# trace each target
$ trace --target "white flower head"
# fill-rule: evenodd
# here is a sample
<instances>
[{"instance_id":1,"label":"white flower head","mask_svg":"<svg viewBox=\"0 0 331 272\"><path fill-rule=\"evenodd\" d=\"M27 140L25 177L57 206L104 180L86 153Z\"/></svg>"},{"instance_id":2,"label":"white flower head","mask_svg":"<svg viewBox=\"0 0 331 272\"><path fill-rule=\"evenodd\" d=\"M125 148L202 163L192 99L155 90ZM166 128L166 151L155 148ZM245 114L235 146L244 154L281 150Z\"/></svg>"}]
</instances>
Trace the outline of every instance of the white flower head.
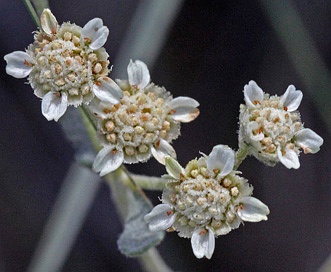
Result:
<instances>
[{"instance_id":1,"label":"white flower head","mask_svg":"<svg viewBox=\"0 0 331 272\"><path fill-rule=\"evenodd\" d=\"M237 229L242 221L253 222L258 222L262 220L266 220L269 213L268 207L256 198L251 197L253 189L244 178L240 177L237 172L233 171L234 163L234 151L227 146L223 145L219 145L214 147L212 151L209 155L190 161L184 169L180 165L174 158L168 157L165 160L166 169L171 179L164 190L162 196L162 204L157 205L150 213L145 216L145 220L152 231L166 230L171 231L177 231L180 237L190 238L193 252L197 258L205 257L211 259L215 246L215 237L229 233L233 229Z\"/></svg>"},{"instance_id":2,"label":"white flower head","mask_svg":"<svg viewBox=\"0 0 331 272\"><path fill-rule=\"evenodd\" d=\"M83 28L74 24L66 23L59 25L55 17L49 9L45 9L41 15L41 29L34 34L34 41L25 52L21 51L16 51L6 55L4 58L7 62L6 71L8 74L18 78L28 77L28 80L34 90L34 94L38 97L42 98L42 113L49 120L53 120L57 121L65 112L68 105L79 106L83 103L88 105L95 96L101 100L116 104L122 96L122 90L107 77L109 72L108 65L109 64L107 51L102 47L106 41L109 31L107 27L103 25L102 19L97 18L93 19L86 24Z\"/></svg>"},{"instance_id":3,"label":"white flower head","mask_svg":"<svg viewBox=\"0 0 331 272\"><path fill-rule=\"evenodd\" d=\"M109 173L115 170L119 165L115 168L110 164L106 163L106 158L112 161L114 156L121 159L123 163L132 163L145 162L152 156L164 165L166 156L176 157L175 151L171 145L172 140L176 139L180 133L180 123L193 121L199 114L198 108L199 104L196 100L188 97L178 97L173 99L171 95L164 87L160 87L150 82L150 75L146 64L138 60L134 62L131 60L128 66L128 80L117 80L118 85L112 81L123 93L120 103L116 105L95 100L90 106L91 110L98 119L98 136L103 148L98 154L94 163L94 169L102 175Z\"/></svg>"},{"instance_id":4,"label":"white flower head","mask_svg":"<svg viewBox=\"0 0 331 272\"><path fill-rule=\"evenodd\" d=\"M300 167L299 156L301 149L306 153L315 153L319 151L320 147L323 143L323 139L313 131L304 127L301 121L300 114L297 110L301 102L303 95L301 91L296 89L293 85L290 85L282 96L271 96L265 93L254 81L250 81L244 88L244 96L246 105L240 105L240 111L239 122L240 126L239 131L239 147L248 146L250 154L268 165L273 166L277 163L280 162L288 168L292 168L296 169Z\"/></svg>"}]
</instances>

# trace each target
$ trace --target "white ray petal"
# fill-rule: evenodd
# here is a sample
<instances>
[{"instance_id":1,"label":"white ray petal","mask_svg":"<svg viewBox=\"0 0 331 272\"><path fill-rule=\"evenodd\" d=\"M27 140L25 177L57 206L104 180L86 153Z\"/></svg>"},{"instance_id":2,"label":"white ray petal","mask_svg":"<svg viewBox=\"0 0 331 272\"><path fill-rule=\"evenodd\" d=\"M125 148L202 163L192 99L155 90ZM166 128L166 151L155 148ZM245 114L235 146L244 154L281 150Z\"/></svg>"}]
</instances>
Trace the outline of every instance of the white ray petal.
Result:
<instances>
[{"instance_id":1,"label":"white ray petal","mask_svg":"<svg viewBox=\"0 0 331 272\"><path fill-rule=\"evenodd\" d=\"M176 109L180 107L193 107L195 108L199 106L199 102L194 99L193 99L189 97L177 97L175 98L169 102L169 107L172 109Z\"/></svg>"},{"instance_id":2,"label":"white ray petal","mask_svg":"<svg viewBox=\"0 0 331 272\"><path fill-rule=\"evenodd\" d=\"M200 112L197 108L200 104L195 100L191 98L187 97L178 97L174 99L169 103L169 106L171 110L171 115L173 119L180 122L184 122L184 123L192 121L198 116Z\"/></svg>"},{"instance_id":3,"label":"white ray petal","mask_svg":"<svg viewBox=\"0 0 331 272\"><path fill-rule=\"evenodd\" d=\"M180 179L181 175L184 175L184 170L180 164L173 158L169 156L168 155L165 159L165 163L166 169L168 174L175 179Z\"/></svg>"},{"instance_id":4,"label":"white ray petal","mask_svg":"<svg viewBox=\"0 0 331 272\"><path fill-rule=\"evenodd\" d=\"M278 147L277 152L278 157L282 164L288 168L288 169L295 168L293 169L297 169L301 166L300 165L299 159L297 154L294 150L287 148L284 149L286 150L281 150L280 147Z\"/></svg>"},{"instance_id":5,"label":"white ray petal","mask_svg":"<svg viewBox=\"0 0 331 272\"><path fill-rule=\"evenodd\" d=\"M218 174L218 176L223 177L227 175L233 170L234 162L235 155L233 150L227 146L225 145L218 145L214 147L212 151L209 155L207 161L207 167L209 171L213 172Z\"/></svg>"},{"instance_id":6,"label":"white ray petal","mask_svg":"<svg viewBox=\"0 0 331 272\"><path fill-rule=\"evenodd\" d=\"M262 89L257 85L255 81L251 80L248 84L244 86L244 99L246 103L247 106L251 108L256 108L262 102L264 97L264 93Z\"/></svg>"},{"instance_id":7,"label":"white ray petal","mask_svg":"<svg viewBox=\"0 0 331 272\"><path fill-rule=\"evenodd\" d=\"M6 73L16 78L24 78L28 76L33 68L33 60L30 56L30 55L25 52L21 51L15 51L11 53L4 56L5 61L7 62L6 69Z\"/></svg>"},{"instance_id":8,"label":"white ray petal","mask_svg":"<svg viewBox=\"0 0 331 272\"><path fill-rule=\"evenodd\" d=\"M58 23L55 17L50 10L51 9L44 9L40 17L40 20L42 29L46 34L51 35L56 33L57 31Z\"/></svg>"},{"instance_id":9,"label":"white ray petal","mask_svg":"<svg viewBox=\"0 0 331 272\"><path fill-rule=\"evenodd\" d=\"M68 106L68 98L66 93L57 93L49 92L43 97L41 106L42 110L42 113L48 121L53 120L58 121L60 117L62 117L66 111L66 110Z\"/></svg>"},{"instance_id":10,"label":"white ray petal","mask_svg":"<svg viewBox=\"0 0 331 272\"><path fill-rule=\"evenodd\" d=\"M97 83L93 85L93 92L101 101L108 102L114 104L118 104L123 96L122 90L120 88L113 80L107 77L105 77L99 80Z\"/></svg>"},{"instance_id":11,"label":"white ray petal","mask_svg":"<svg viewBox=\"0 0 331 272\"><path fill-rule=\"evenodd\" d=\"M191 239L191 243L194 255L199 259L204 257L204 256L209 259L211 258L215 248L215 239L213 231L209 230L202 229L198 229L193 232Z\"/></svg>"},{"instance_id":12,"label":"white ray petal","mask_svg":"<svg viewBox=\"0 0 331 272\"><path fill-rule=\"evenodd\" d=\"M89 46L92 50L96 50L103 46L105 43L109 34L109 29L105 26L103 26L103 20L99 18L95 18L91 20L83 27L82 32L82 36L83 42L88 42Z\"/></svg>"},{"instance_id":13,"label":"white ray petal","mask_svg":"<svg viewBox=\"0 0 331 272\"><path fill-rule=\"evenodd\" d=\"M176 158L176 153L174 149L166 140L162 139L160 139L155 146L152 146L151 150L152 154L157 161L164 165L165 165L165 159L168 155L169 156L173 158Z\"/></svg>"},{"instance_id":14,"label":"white ray petal","mask_svg":"<svg viewBox=\"0 0 331 272\"><path fill-rule=\"evenodd\" d=\"M156 231L165 230L171 227L175 221L176 217L176 215L168 204L160 204L156 206L155 206L151 212L144 216L144 220L148 223L150 231Z\"/></svg>"},{"instance_id":15,"label":"white ray petal","mask_svg":"<svg viewBox=\"0 0 331 272\"><path fill-rule=\"evenodd\" d=\"M141 89L147 86L150 81L150 74L146 64L140 60L136 60L134 63L131 59L130 62L127 68L128 75L128 79L131 86L136 86L140 89Z\"/></svg>"},{"instance_id":16,"label":"white ray petal","mask_svg":"<svg viewBox=\"0 0 331 272\"><path fill-rule=\"evenodd\" d=\"M281 102L286 109L287 111L292 112L298 109L298 107L299 107L303 97L303 93L299 90L296 90L296 89L294 85L290 85L287 89L286 91L280 99Z\"/></svg>"},{"instance_id":17,"label":"white ray petal","mask_svg":"<svg viewBox=\"0 0 331 272\"><path fill-rule=\"evenodd\" d=\"M123 162L124 158L124 155L122 151L119 151L113 148L108 146L109 147L105 147L99 151L94 161L93 166L93 170L96 172L100 172L100 176L103 176L109 173L114 171L120 167Z\"/></svg>"},{"instance_id":18,"label":"white ray petal","mask_svg":"<svg viewBox=\"0 0 331 272\"><path fill-rule=\"evenodd\" d=\"M304 128L296 133L295 136L295 141L298 146L302 148L305 154L310 153L316 153L320 150L320 146L322 145L324 141L322 137L321 137L312 130L307 128Z\"/></svg>"},{"instance_id":19,"label":"white ray petal","mask_svg":"<svg viewBox=\"0 0 331 272\"><path fill-rule=\"evenodd\" d=\"M253 222L258 222L262 220L267 220L267 216L270 212L268 207L263 203L259 200L253 197L242 197L240 200L240 205L238 208L237 213L240 218L244 221Z\"/></svg>"},{"instance_id":20,"label":"white ray petal","mask_svg":"<svg viewBox=\"0 0 331 272\"><path fill-rule=\"evenodd\" d=\"M259 141L263 140L265 136L263 132L261 130L259 133L260 125L255 121L251 121L253 122L249 122L247 126L248 134L253 141ZM255 132L257 133L252 133Z\"/></svg>"}]
</instances>

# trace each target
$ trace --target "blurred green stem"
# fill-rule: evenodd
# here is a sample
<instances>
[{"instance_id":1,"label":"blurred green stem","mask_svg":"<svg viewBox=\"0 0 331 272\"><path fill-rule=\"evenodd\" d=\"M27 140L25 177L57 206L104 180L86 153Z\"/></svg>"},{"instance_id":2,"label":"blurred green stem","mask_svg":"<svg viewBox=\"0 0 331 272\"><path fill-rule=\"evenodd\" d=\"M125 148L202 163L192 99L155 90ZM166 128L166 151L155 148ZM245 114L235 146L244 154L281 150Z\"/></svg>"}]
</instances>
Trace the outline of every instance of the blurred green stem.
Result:
<instances>
[{"instance_id":1,"label":"blurred green stem","mask_svg":"<svg viewBox=\"0 0 331 272\"><path fill-rule=\"evenodd\" d=\"M23 2L27 8L31 16L34 21L35 24L39 27L41 27L40 21L39 17L40 17L37 12L30 0L23 0Z\"/></svg>"},{"instance_id":2,"label":"blurred green stem","mask_svg":"<svg viewBox=\"0 0 331 272\"><path fill-rule=\"evenodd\" d=\"M48 0L31 0L33 5L34 6L36 11L38 15L39 16L40 16L44 9L49 8L49 4Z\"/></svg>"},{"instance_id":3,"label":"blurred green stem","mask_svg":"<svg viewBox=\"0 0 331 272\"><path fill-rule=\"evenodd\" d=\"M249 145L248 145L245 143L243 143L243 146L239 148L235 155L235 164L233 170L237 170L240 165L247 156L249 152Z\"/></svg>"},{"instance_id":4,"label":"blurred green stem","mask_svg":"<svg viewBox=\"0 0 331 272\"><path fill-rule=\"evenodd\" d=\"M139 260L146 271L155 272L169 272L173 271L169 268L161 257L157 250L154 248L150 248L147 252L143 253L139 258Z\"/></svg>"},{"instance_id":5,"label":"blurred green stem","mask_svg":"<svg viewBox=\"0 0 331 272\"><path fill-rule=\"evenodd\" d=\"M162 178L149 176L134 174L131 173L131 176L134 181L137 185L143 189L150 190L157 190L161 191L165 188L167 181L166 179Z\"/></svg>"}]
</instances>

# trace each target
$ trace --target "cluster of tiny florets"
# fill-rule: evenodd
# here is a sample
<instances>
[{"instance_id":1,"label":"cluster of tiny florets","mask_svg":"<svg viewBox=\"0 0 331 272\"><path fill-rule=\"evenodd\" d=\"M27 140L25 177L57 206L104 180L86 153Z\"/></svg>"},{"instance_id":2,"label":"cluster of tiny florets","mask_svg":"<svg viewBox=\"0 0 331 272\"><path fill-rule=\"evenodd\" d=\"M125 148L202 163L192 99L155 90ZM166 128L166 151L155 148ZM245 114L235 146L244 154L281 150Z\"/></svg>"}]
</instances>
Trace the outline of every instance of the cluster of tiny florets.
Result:
<instances>
[{"instance_id":1,"label":"cluster of tiny florets","mask_svg":"<svg viewBox=\"0 0 331 272\"><path fill-rule=\"evenodd\" d=\"M278 162L277 149L278 148L284 152L286 148L293 149L297 154L301 153L299 147L295 145L294 140L295 134L304 128L300 118L300 113L297 111L289 112L286 107L283 106L278 96L269 96L269 94L265 94L263 102L257 102L256 108L250 108L245 105L241 105L240 110L240 126L239 137L241 137L239 143L252 145L253 155L261 159L266 163L272 165Z\"/></svg>"},{"instance_id":2,"label":"cluster of tiny florets","mask_svg":"<svg viewBox=\"0 0 331 272\"><path fill-rule=\"evenodd\" d=\"M162 196L162 202L171 206L176 215L176 219L170 230L179 231L179 236L187 238L191 237L193 231L200 228L212 230L215 236L227 234L232 229L238 228L242 221L237 214L237 209L240 209L240 197L252 195L252 189L245 178L240 177L237 173L233 172L222 178L215 177L215 173L210 173L206 166L205 158L192 160L186 167L184 175L178 180L169 182Z\"/></svg>"},{"instance_id":3,"label":"cluster of tiny florets","mask_svg":"<svg viewBox=\"0 0 331 272\"><path fill-rule=\"evenodd\" d=\"M162 87L158 87L152 83L142 89L138 89L136 86L132 86L126 81L118 81L119 85L123 91L123 96L119 104L115 105L110 105L102 109L103 113L98 122L98 131L101 144L105 146L112 146L117 150L123 150L125 163L134 163L138 161L145 161L150 158L152 145L156 145L160 138L170 142L179 136L180 123L175 121L170 117L171 111L167 104L173 99L170 94Z\"/></svg>"},{"instance_id":4,"label":"cluster of tiny florets","mask_svg":"<svg viewBox=\"0 0 331 272\"><path fill-rule=\"evenodd\" d=\"M109 61L107 60L108 55L103 47L93 50L88 47L88 41L81 41L81 34L82 28L74 24L63 23L54 34L47 34L42 31L36 32L34 36L34 43L30 45L27 51L35 61L33 69L29 77L29 81L35 91L36 95L41 98L50 91L59 93L66 92L68 99L68 104L77 106L83 103L87 104L94 98L92 87L100 77L107 76L109 72L108 67Z\"/></svg>"}]
</instances>

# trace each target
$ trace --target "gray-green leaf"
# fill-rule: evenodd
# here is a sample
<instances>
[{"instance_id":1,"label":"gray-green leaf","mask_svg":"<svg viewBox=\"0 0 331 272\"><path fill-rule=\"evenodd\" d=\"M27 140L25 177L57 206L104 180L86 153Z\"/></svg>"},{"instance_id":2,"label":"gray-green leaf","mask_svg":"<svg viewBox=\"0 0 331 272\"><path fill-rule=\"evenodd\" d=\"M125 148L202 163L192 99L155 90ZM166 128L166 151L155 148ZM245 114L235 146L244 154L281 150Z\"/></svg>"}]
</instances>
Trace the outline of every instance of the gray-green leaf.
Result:
<instances>
[{"instance_id":1,"label":"gray-green leaf","mask_svg":"<svg viewBox=\"0 0 331 272\"><path fill-rule=\"evenodd\" d=\"M152 210L153 206L141 190L133 190L125 186L122 182L113 180L114 181L109 182L114 200L118 203L119 211L125 219L123 232L120 236L117 242L120 251L127 256L134 257L139 255L145 252L152 247L154 247L162 241L165 235L165 231L153 232L149 230L148 226L144 220L144 216ZM122 174L120 178L124 178Z\"/></svg>"}]
</instances>

